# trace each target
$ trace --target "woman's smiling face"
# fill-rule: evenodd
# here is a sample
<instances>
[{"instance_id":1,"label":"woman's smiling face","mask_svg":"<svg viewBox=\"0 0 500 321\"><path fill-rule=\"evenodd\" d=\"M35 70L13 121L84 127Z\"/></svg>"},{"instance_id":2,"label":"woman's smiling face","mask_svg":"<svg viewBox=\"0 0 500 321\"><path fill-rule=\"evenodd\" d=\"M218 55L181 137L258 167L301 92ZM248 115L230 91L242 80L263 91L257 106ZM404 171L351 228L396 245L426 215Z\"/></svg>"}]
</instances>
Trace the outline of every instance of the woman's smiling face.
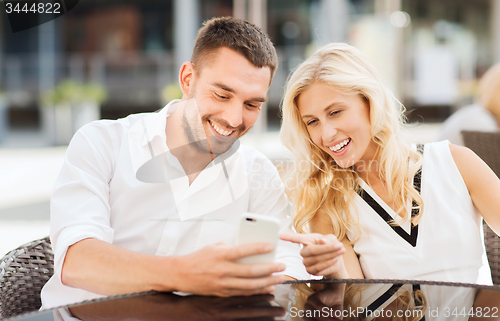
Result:
<instances>
[{"instance_id":1,"label":"woman's smiling face","mask_svg":"<svg viewBox=\"0 0 500 321\"><path fill-rule=\"evenodd\" d=\"M375 157L376 146L371 137L371 128L368 101L358 94L344 94L321 82L315 82L299 95L296 100L299 112L306 127L313 143L330 155L340 167L345 168L358 165L361 161L367 163Z\"/></svg>"}]
</instances>

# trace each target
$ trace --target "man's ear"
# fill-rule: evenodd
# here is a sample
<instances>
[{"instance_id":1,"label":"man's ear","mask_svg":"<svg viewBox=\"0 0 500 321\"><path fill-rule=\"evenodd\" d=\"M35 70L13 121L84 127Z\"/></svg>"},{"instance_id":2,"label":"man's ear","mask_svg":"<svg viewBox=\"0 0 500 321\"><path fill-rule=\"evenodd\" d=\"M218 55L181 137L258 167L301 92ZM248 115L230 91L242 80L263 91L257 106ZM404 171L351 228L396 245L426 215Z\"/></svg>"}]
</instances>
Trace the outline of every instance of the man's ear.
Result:
<instances>
[{"instance_id":1,"label":"man's ear","mask_svg":"<svg viewBox=\"0 0 500 321\"><path fill-rule=\"evenodd\" d=\"M194 65L190 62L189 61L184 63L183 64L180 69L179 74L179 82L181 90L183 93L183 98L188 97L191 90L192 90L194 73Z\"/></svg>"}]
</instances>

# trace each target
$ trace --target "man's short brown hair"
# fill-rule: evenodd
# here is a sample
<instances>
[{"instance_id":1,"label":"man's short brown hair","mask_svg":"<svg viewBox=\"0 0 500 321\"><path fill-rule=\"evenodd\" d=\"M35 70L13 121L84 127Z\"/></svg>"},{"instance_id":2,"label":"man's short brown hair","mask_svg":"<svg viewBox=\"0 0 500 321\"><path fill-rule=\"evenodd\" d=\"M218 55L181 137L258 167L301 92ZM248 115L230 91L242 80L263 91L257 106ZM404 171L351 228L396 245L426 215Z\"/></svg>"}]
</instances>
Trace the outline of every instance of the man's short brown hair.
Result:
<instances>
[{"instance_id":1,"label":"man's short brown hair","mask_svg":"<svg viewBox=\"0 0 500 321\"><path fill-rule=\"evenodd\" d=\"M278 59L275 48L266 34L258 27L246 21L229 17L221 17L219 18L213 18L205 22L198 32L191 60L197 70L201 70L203 66L211 57L211 53L221 47L227 47L241 54L255 66L260 68L266 66L270 68L272 78L278 66Z\"/></svg>"}]
</instances>

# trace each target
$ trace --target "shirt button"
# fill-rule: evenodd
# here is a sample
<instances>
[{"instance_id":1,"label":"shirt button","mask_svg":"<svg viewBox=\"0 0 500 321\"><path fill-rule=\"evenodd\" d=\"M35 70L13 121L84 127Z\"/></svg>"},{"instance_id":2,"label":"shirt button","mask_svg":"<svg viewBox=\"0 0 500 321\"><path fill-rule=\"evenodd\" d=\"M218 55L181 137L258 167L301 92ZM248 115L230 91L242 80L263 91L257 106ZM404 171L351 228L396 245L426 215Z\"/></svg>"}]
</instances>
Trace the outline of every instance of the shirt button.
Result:
<instances>
[{"instance_id":1,"label":"shirt button","mask_svg":"<svg viewBox=\"0 0 500 321\"><path fill-rule=\"evenodd\" d=\"M166 249L164 249L163 252L164 255L168 255L170 252Z\"/></svg>"}]
</instances>

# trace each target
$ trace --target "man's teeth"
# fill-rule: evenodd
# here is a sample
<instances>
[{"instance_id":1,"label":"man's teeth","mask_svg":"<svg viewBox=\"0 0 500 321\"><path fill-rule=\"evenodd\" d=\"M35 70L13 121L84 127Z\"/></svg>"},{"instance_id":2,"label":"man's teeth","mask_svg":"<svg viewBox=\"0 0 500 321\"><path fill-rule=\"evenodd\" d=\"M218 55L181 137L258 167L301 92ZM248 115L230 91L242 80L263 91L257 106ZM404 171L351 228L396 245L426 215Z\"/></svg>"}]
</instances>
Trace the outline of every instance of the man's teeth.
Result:
<instances>
[{"instance_id":1,"label":"man's teeth","mask_svg":"<svg viewBox=\"0 0 500 321\"><path fill-rule=\"evenodd\" d=\"M220 128L214 123L210 121L211 125L213 126L217 133L219 133L221 135L226 136L230 135L233 131L227 131Z\"/></svg>"},{"instance_id":2,"label":"man's teeth","mask_svg":"<svg viewBox=\"0 0 500 321\"><path fill-rule=\"evenodd\" d=\"M349 138L345 140L338 144L334 146L330 147L330 150L334 151L332 152L337 152L339 151L350 142L350 139Z\"/></svg>"}]
</instances>

